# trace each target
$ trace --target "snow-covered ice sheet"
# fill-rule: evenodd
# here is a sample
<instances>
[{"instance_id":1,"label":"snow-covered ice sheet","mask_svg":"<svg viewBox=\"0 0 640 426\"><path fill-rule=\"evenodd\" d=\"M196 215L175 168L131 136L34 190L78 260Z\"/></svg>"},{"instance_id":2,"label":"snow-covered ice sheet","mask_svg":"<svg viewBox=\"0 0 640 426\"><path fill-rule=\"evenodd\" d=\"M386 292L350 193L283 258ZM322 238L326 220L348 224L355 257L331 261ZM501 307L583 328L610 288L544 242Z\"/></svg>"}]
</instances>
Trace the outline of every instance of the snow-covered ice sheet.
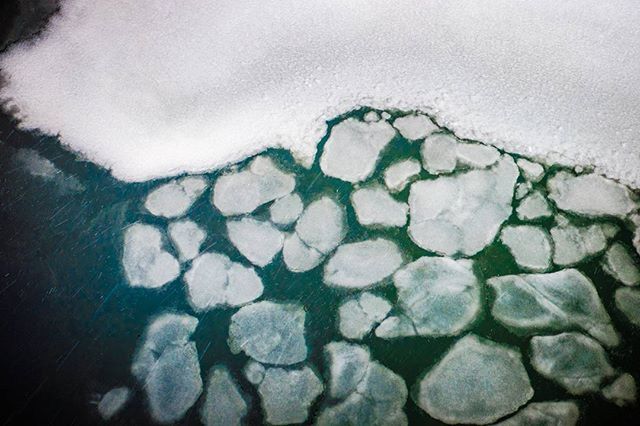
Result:
<instances>
[{"instance_id":1,"label":"snow-covered ice sheet","mask_svg":"<svg viewBox=\"0 0 640 426\"><path fill-rule=\"evenodd\" d=\"M274 145L292 148L297 156L309 163L326 128L326 120L359 106L424 110L462 137L481 140L515 152L554 161L596 166L597 171L638 187L640 183L640 151L638 147L640 102L640 8L632 1L550 1L522 2L496 1L414 1L386 2L379 0L336 1L220 2L192 0L187 8L156 0L104 2L68 0L38 40L17 45L0 58L0 66L9 83L0 92L8 108L18 106L22 126L60 135L63 144L110 170L120 179L135 181L220 167Z\"/></svg>"}]
</instances>

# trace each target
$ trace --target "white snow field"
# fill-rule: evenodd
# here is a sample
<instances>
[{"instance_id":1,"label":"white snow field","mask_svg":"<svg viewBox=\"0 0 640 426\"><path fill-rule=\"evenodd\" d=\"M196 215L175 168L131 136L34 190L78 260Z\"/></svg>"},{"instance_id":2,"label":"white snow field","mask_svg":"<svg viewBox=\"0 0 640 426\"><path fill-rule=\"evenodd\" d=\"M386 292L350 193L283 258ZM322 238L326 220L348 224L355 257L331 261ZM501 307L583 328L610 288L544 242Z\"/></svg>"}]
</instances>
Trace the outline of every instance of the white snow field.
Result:
<instances>
[{"instance_id":1,"label":"white snow field","mask_svg":"<svg viewBox=\"0 0 640 426\"><path fill-rule=\"evenodd\" d=\"M640 102L640 9L633 1L572 0L560 3L550 0L522 3L497 0L449 2L444 0L388 2L380 0L333 1L223 2L193 0L187 8L156 0L101 2L67 0L41 37L12 47L0 60L0 67L8 80L0 95L8 108L18 107L22 126L60 135L64 145L110 170L120 179L136 181L220 167L275 145L292 149L297 157L309 164L326 129L326 120L361 105L426 111L464 138L475 139L541 159L596 166L596 171L636 186L640 185L640 151L638 147Z\"/></svg>"}]
</instances>

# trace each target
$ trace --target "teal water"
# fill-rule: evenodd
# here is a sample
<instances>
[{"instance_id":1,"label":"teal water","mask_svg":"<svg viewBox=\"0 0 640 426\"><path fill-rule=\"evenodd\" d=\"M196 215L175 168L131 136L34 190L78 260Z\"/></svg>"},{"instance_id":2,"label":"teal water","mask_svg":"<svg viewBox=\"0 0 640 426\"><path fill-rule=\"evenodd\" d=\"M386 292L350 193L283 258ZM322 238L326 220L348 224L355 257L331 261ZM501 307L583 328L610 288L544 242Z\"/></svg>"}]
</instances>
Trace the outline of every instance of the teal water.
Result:
<instances>
[{"instance_id":1,"label":"teal water","mask_svg":"<svg viewBox=\"0 0 640 426\"><path fill-rule=\"evenodd\" d=\"M123 228L139 220L166 228L167 221L148 214L142 207L147 192L166 180L129 185L112 179L109 174L61 149L56 140L19 132L3 117L0 151L0 224L3 230L0 245L0 298L2 353L2 382L10 391L0 417L7 424L92 424L100 421L91 400L115 386L128 385L137 391L134 398L116 420L118 424L149 424L143 394L129 373L131 361L151 316L168 311L188 312L201 321L194 336L204 378L212 365L226 364L252 402L248 424L260 424L262 420L258 394L240 373L249 358L243 354L231 355L226 342L230 317L236 309L217 309L201 314L194 313L186 300L183 282L179 279L158 290L128 287L121 266ZM258 271L266 287L262 299L301 302L307 309L306 333L310 363L328 380L322 350L325 343L341 339L336 322L339 303L352 293L329 288L322 283L322 267L298 275L287 271L279 254L271 264ZM317 161L309 171L295 164L288 152L272 149L266 153L283 169L297 174L297 190L306 204L323 194L329 194L347 206L349 231L345 243L385 235L398 243L409 262L429 253L411 243L405 229L373 230L359 226L348 200L353 185L322 175ZM389 341L370 336L361 343L370 347L374 358L404 378L410 390L424 371L433 366L459 337L441 338L412 337ZM591 278L622 339L622 345L608 352L612 366L640 378L640 337L613 305L613 293L619 284L602 271L598 257L576 267ZM535 392L533 401L572 399L561 387L538 375L528 362L528 338L511 333L489 317L492 293L483 288L484 312L470 330L477 334L520 349ZM209 189L187 214L209 233L201 251L225 252L232 260L248 263L225 238L225 219L211 206ZM18 146L33 148L69 176L75 176L85 189L81 192L63 191L57 183L29 175L12 160ZM577 398L581 406L581 424L596 425L613 421L631 425L639 413L638 408L619 408L595 395ZM521 272L504 246L497 241L474 257L476 274L481 278ZM373 179L377 179L390 162L409 157L419 158L419 143L409 143L397 135L386 150ZM405 408L411 424L441 424L419 409L410 398ZM622 228L616 239L631 248L631 235L622 222L609 220ZM395 288L387 284L372 291L395 301ZM199 424L197 409L191 409L182 423ZM315 403L309 416L310 423L324 403L322 396ZM264 205L253 214L264 218L268 211ZM212 183L223 170L207 175ZM348 115L360 117L368 110L359 110ZM407 188L397 198L407 200ZM518 223L515 213L507 223ZM586 221L578 217L570 217L577 223ZM544 180L534 186L545 189ZM431 178L424 170L420 178ZM339 116L330 126L345 118Z\"/></svg>"}]
</instances>

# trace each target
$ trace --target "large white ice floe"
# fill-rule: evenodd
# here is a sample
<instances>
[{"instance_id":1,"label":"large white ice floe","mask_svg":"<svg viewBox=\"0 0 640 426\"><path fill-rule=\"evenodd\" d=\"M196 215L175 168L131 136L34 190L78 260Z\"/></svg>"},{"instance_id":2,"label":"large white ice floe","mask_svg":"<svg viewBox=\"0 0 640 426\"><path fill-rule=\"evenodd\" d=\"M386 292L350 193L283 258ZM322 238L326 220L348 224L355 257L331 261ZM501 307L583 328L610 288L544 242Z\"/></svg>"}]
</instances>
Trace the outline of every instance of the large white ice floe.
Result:
<instances>
[{"instance_id":1,"label":"large white ice floe","mask_svg":"<svg viewBox=\"0 0 640 426\"><path fill-rule=\"evenodd\" d=\"M262 407L265 414L265 421L269 424L276 425L297 424L305 422L308 417L310 407L318 396L324 391L324 385L314 370L307 365L299 369L263 368L260 376L251 375L249 380L256 385L262 402ZM258 368L255 364L251 364L249 370Z\"/></svg>"},{"instance_id":2,"label":"large white ice floe","mask_svg":"<svg viewBox=\"0 0 640 426\"><path fill-rule=\"evenodd\" d=\"M481 310L480 291L480 285L472 271L472 262L465 260L457 261L449 258L439 257L423 257L399 269L392 278L398 294L398 306L412 323L418 335L427 336L441 336L458 334L473 322ZM379 328L375 333L380 336L384 331Z\"/></svg>"},{"instance_id":3,"label":"large white ice floe","mask_svg":"<svg viewBox=\"0 0 640 426\"><path fill-rule=\"evenodd\" d=\"M98 412L103 419L103 420L107 421L119 414L132 396L132 391L127 387L118 387L110 390L102 396L97 406Z\"/></svg>"},{"instance_id":4,"label":"large white ice floe","mask_svg":"<svg viewBox=\"0 0 640 426\"><path fill-rule=\"evenodd\" d=\"M350 118L334 126L331 131L320 158L320 166L324 174L352 183L364 181L372 175L375 169L382 151L393 138L396 132L387 121L371 122L363 122Z\"/></svg>"},{"instance_id":5,"label":"large white ice floe","mask_svg":"<svg viewBox=\"0 0 640 426\"><path fill-rule=\"evenodd\" d=\"M621 243L614 243L606 252L603 259L603 269L609 274L624 285L631 286L637 286L640 282L640 270L628 250Z\"/></svg>"},{"instance_id":6,"label":"large white ice floe","mask_svg":"<svg viewBox=\"0 0 640 426\"><path fill-rule=\"evenodd\" d=\"M407 184L412 180L419 175L422 168L420 162L412 158L409 159L401 160L394 163L385 169L384 174L384 179L386 187L392 192L399 192L403 191Z\"/></svg>"},{"instance_id":7,"label":"large white ice floe","mask_svg":"<svg viewBox=\"0 0 640 426\"><path fill-rule=\"evenodd\" d=\"M149 193L145 201L145 207L151 214L168 218L175 218L184 215L190 208L197 199L205 190L208 184L205 178L196 176L188 176L162 185Z\"/></svg>"},{"instance_id":8,"label":"large white ice floe","mask_svg":"<svg viewBox=\"0 0 640 426\"><path fill-rule=\"evenodd\" d=\"M205 230L189 219L173 222L168 225L168 233L171 240L178 253L179 258L182 262L191 260L199 254L201 245L204 241L207 235Z\"/></svg>"},{"instance_id":9,"label":"large white ice floe","mask_svg":"<svg viewBox=\"0 0 640 426\"><path fill-rule=\"evenodd\" d=\"M423 143L420 150L423 166L425 170L431 174L451 173L456 167L457 163L457 139L453 135L441 133L437 133L429 136Z\"/></svg>"},{"instance_id":10,"label":"large white ice floe","mask_svg":"<svg viewBox=\"0 0 640 426\"><path fill-rule=\"evenodd\" d=\"M408 207L405 203L395 200L386 190L379 186L362 188L355 190L351 195L351 201L356 214L357 219L360 224L366 226L393 227L403 227L406 223L407 219Z\"/></svg>"},{"instance_id":11,"label":"large white ice floe","mask_svg":"<svg viewBox=\"0 0 640 426\"><path fill-rule=\"evenodd\" d=\"M550 217L552 215L552 211L546 198L540 191L534 191L521 200L516 210L516 213L519 219L523 221L532 221Z\"/></svg>"},{"instance_id":12,"label":"large white ice floe","mask_svg":"<svg viewBox=\"0 0 640 426\"><path fill-rule=\"evenodd\" d=\"M640 327L640 290L629 288L620 288L616 290L614 298L616 307L622 312L629 322L638 327Z\"/></svg>"},{"instance_id":13,"label":"large white ice floe","mask_svg":"<svg viewBox=\"0 0 640 426\"><path fill-rule=\"evenodd\" d=\"M418 181L412 184L409 198L410 214L409 235L414 242L422 248L445 255L461 254L467 256L476 254L493 241L503 222L511 215L512 209L511 204L515 183L519 172L511 157L504 155L495 166L488 169L468 171L454 176L444 176L431 180Z\"/></svg>"},{"instance_id":14,"label":"large white ice floe","mask_svg":"<svg viewBox=\"0 0 640 426\"><path fill-rule=\"evenodd\" d=\"M596 174L574 175L565 171L560 171L547 180L547 187L549 191L549 198L553 200L559 209L585 216L594 217L613 216L623 218L636 209L638 206L631 191L626 187L614 181Z\"/></svg>"},{"instance_id":15,"label":"large white ice floe","mask_svg":"<svg viewBox=\"0 0 640 426\"><path fill-rule=\"evenodd\" d=\"M269 210L270 214L270 220L277 225L286 226L295 222L303 211L303 203L300 197L297 193L292 193L277 200L271 205Z\"/></svg>"},{"instance_id":16,"label":"large white ice floe","mask_svg":"<svg viewBox=\"0 0 640 426\"><path fill-rule=\"evenodd\" d=\"M403 410L408 394L406 385L402 378L387 368L372 359L368 349L363 346L341 342L331 342L325 346L324 350L327 361L330 376L329 383L329 396L334 400L339 400L333 405L328 405L323 408L315 423L319 426L337 425L345 425L402 426L407 424L407 419Z\"/></svg>"},{"instance_id":17,"label":"large white ice floe","mask_svg":"<svg viewBox=\"0 0 640 426\"><path fill-rule=\"evenodd\" d=\"M634 377L628 373L624 373L617 378L610 384L602 389L602 395L608 400L621 407L637 403L637 386Z\"/></svg>"},{"instance_id":18,"label":"large white ice floe","mask_svg":"<svg viewBox=\"0 0 640 426\"><path fill-rule=\"evenodd\" d=\"M393 127L395 127L405 139L414 140L423 139L440 128L432 122L428 116L421 114L410 114L395 119L393 122Z\"/></svg>"},{"instance_id":19,"label":"large white ice floe","mask_svg":"<svg viewBox=\"0 0 640 426\"><path fill-rule=\"evenodd\" d=\"M553 402L534 402L529 404L508 419L498 423L494 426L573 426L577 424L580 414L578 406L574 401L555 401Z\"/></svg>"},{"instance_id":20,"label":"large white ice floe","mask_svg":"<svg viewBox=\"0 0 640 426\"><path fill-rule=\"evenodd\" d=\"M493 342L481 339L473 335L468 335L457 342L445 355L419 382L416 403L431 416L446 423L488 424L516 411L532 397L534 392L530 384L528 375L523 365L519 351L502 346Z\"/></svg>"},{"instance_id":21,"label":"large white ice floe","mask_svg":"<svg viewBox=\"0 0 640 426\"><path fill-rule=\"evenodd\" d=\"M600 224L596 224L585 226L575 226L568 223L563 223L553 227L550 231L554 246L553 262L557 265L562 266L573 266L605 250L607 246L607 240L606 229Z\"/></svg>"},{"instance_id":22,"label":"large white ice floe","mask_svg":"<svg viewBox=\"0 0 640 426\"><path fill-rule=\"evenodd\" d=\"M507 226L502 229L500 236L500 240L509 250L517 264L525 270L540 272L547 270L551 265L552 250L551 239L547 231L542 227L527 225L520 225L516 226Z\"/></svg>"},{"instance_id":23,"label":"large white ice floe","mask_svg":"<svg viewBox=\"0 0 640 426\"><path fill-rule=\"evenodd\" d=\"M289 303L276 303L269 301L262 301L242 307L231 318L228 342L230 348L233 353L245 352L248 356L261 363L279 365L291 365L304 361L307 356L307 348L305 338L305 311L301 305Z\"/></svg>"},{"instance_id":24,"label":"large white ice floe","mask_svg":"<svg viewBox=\"0 0 640 426\"><path fill-rule=\"evenodd\" d=\"M212 204L225 216L236 215L251 213L259 206L290 194L295 188L296 183L293 175L284 172L277 167L271 159L265 156L257 156L243 171L236 171L219 176L213 188Z\"/></svg>"},{"instance_id":25,"label":"large white ice floe","mask_svg":"<svg viewBox=\"0 0 640 426\"><path fill-rule=\"evenodd\" d=\"M218 307L230 306L234 307L246 304L260 297L263 292L263 285L262 281L253 268L231 261L226 255L215 253L204 253L192 261L190 268L184 276L190 303L195 310L200 311L212 309Z\"/></svg>"},{"instance_id":26,"label":"large white ice floe","mask_svg":"<svg viewBox=\"0 0 640 426\"><path fill-rule=\"evenodd\" d=\"M197 400L202 391L203 385L200 373L199 360L195 343L190 338L198 323L197 319L189 315L181 314L165 313L155 318L147 328L143 342L135 354L131 370L146 394L152 419L161 424L173 423L181 419Z\"/></svg>"},{"instance_id":27,"label":"large white ice floe","mask_svg":"<svg viewBox=\"0 0 640 426\"><path fill-rule=\"evenodd\" d=\"M399 268L403 262L402 254L395 242L381 238L341 245L325 265L323 279L325 284L329 286L350 289L360 289L370 287L383 281Z\"/></svg>"},{"instance_id":28,"label":"large white ice floe","mask_svg":"<svg viewBox=\"0 0 640 426\"><path fill-rule=\"evenodd\" d=\"M124 234L124 244L122 261L126 277L131 286L136 287L156 288L161 287L177 278L180 272L180 266L175 257L165 250L162 232L155 226L137 222L128 227Z\"/></svg>"},{"instance_id":29,"label":"large white ice floe","mask_svg":"<svg viewBox=\"0 0 640 426\"><path fill-rule=\"evenodd\" d=\"M240 390L238 385L226 367L218 365L213 367L210 371L207 383L206 394L200 409L200 419L205 426L240 426L248 411L248 405L247 400Z\"/></svg>"},{"instance_id":30,"label":"large white ice floe","mask_svg":"<svg viewBox=\"0 0 640 426\"><path fill-rule=\"evenodd\" d=\"M363 292L358 296L348 300L340 305L338 310L339 316L338 320L340 333L346 338L356 340L362 339L367 334L378 324L383 321L392 308L392 305L385 299L368 292Z\"/></svg>"},{"instance_id":31,"label":"large white ice floe","mask_svg":"<svg viewBox=\"0 0 640 426\"><path fill-rule=\"evenodd\" d=\"M496 297L491 311L494 318L508 327L521 333L532 334L546 330L556 330L560 331L578 328L584 330L608 346L616 346L619 342L619 338L592 282L583 274L574 268L545 274L529 274L501 276L488 279L486 283L496 291Z\"/></svg>"},{"instance_id":32,"label":"large white ice floe","mask_svg":"<svg viewBox=\"0 0 640 426\"><path fill-rule=\"evenodd\" d=\"M248 217L237 220L231 220L227 221L227 233L229 239L242 255L255 265L261 267L268 265L282 248L284 241L284 234L274 226L271 222L265 221L261 221Z\"/></svg>"},{"instance_id":33,"label":"large white ice floe","mask_svg":"<svg viewBox=\"0 0 640 426\"><path fill-rule=\"evenodd\" d=\"M605 351L599 343L593 339L582 334L574 332L567 332L552 336L536 336L531 339L531 363L535 370L543 376L556 382L562 386L571 394L580 395L589 392L597 392L604 380L614 375L614 370L609 363Z\"/></svg>"}]
</instances>

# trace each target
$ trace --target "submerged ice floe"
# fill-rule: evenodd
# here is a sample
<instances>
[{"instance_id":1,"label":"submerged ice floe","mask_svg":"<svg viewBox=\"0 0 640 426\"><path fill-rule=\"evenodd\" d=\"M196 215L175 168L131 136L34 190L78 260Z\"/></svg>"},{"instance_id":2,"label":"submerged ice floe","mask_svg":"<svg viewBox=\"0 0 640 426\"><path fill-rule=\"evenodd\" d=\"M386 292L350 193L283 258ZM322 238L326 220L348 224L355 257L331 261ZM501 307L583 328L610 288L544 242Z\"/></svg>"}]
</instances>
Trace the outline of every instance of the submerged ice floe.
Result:
<instances>
[{"instance_id":1,"label":"submerged ice floe","mask_svg":"<svg viewBox=\"0 0 640 426\"><path fill-rule=\"evenodd\" d=\"M243 424L243 419L246 415L248 411L248 405L247 400L240 390L236 382L226 367L222 366L214 366L209 373L207 384L206 394L200 410L200 419L205 426L239 426Z\"/></svg>"},{"instance_id":2,"label":"submerged ice floe","mask_svg":"<svg viewBox=\"0 0 640 426\"><path fill-rule=\"evenodd\" d=\"M579 409L576 403L572 401L560 401L556 402L534 402L529 404L513 416L508 419L495 424L498 426L526 426L530 425L551 426L573 426L577 424L580 414Z\"/></svg>"},{"instance_id":3,"label":"submerged ice floe","mask_svg":"<svg viewBox=\"0 0 640 426\"><path fill-rule=\"evenodd\" d=\"M108 421L117 415L121 411L132 396L132 391L127 387L119 387L112 389L103 395L97 406L98 411L103 420Z\"/></svg>"}]
</instances>

